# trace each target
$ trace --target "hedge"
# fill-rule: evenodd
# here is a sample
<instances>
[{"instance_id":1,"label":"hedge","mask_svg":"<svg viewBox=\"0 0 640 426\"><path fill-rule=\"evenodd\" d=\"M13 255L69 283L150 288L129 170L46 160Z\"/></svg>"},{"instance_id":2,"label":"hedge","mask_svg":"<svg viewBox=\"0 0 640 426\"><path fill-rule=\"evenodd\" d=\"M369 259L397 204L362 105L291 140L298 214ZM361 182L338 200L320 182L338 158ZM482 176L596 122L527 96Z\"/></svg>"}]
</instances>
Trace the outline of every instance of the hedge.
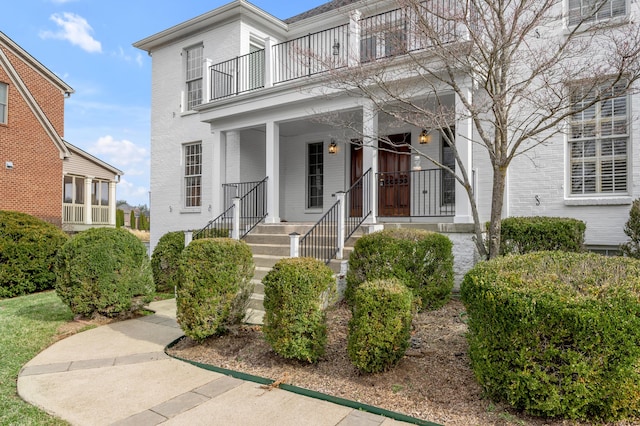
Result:
<instances>
[{"instance_id":1,"label":"hedge","mask_svg":"<svg viewBox=\"0 0 640 426\"><path fill-rule=\"evenodd\" d=\"M396 278L391 279L366 282L357 288L354 298L353 314L348 326L348 340L347 349L350 360L360 371L371 373L386 371L395 365L404 355L409 345L412 317L413 293Z\"/></svg>"},{"instance_id":2,"label":"hedge","mask_svg":"<svg viewBox=\"0 0 640 426\"><path fill-rule=\"evenodd\" d=\"M584 236L586 228L585 223L577 219L557 217L512 217L501 220L501 241L500 250L501 254L521 254L538 251L556 250L574 252L580 252L584 250Z\"/></svg>"},{"instance_id":3,"label":"hedge","mask_svg":"<svg viewBox=\"0 0 640 426\"><path fill-rule=\"evenodd\" d=\"M0 211L0 298L5 298L17 296L53 288L56 279L53 269L54 260L57 252L67 240L68 236L56 226L27 214L10 211Z\"/></svg>"},{"instance_id":4,"label":"hedge","mask_svg":"<svg viewBox=\"0 0 640 426\"><path fill-rule=\"evenodd\" d=\"M469 317L469 353L476 378L490 397L506 401L514 407L535 415L576 419L607 421L640 415L640 283L640 261L621 257L606 257L587 253L537 252L524 255L502 257L478 264L466 275L461 286L461 295Z\"/></svg>"},{"instance_id":5,"label":"hedge","mask_svg":"<svg viewBox=\"0 0 640 426\"><path fill-rule=\"evenodd\" d=\"M441 234L419 230L405 229L400 228L387 230L366 235L358 239L349 258L349 269L346 276L347 284L345 292L345 298L349 304L353 303L354 292L363 282L379 279L396 278L411 289L420 306L420 310L430 310L439 308L449 300L453 286L453 263L452 244L448 237Z\"/></svg>"},{"instance_id":6,"label":"hedge","mask_svg":"<svg viewBox=\"0 0 640 426\"><path fill-rule=\"evenodd\" d=\"M265 312L263 330L266 340L277 353L285 358L295 359L311 363L317 362L324 353L327 339L326 320L324 305L326 301L335 291L335 281L332 270L322 262L311 258L286 258L279 261L263 279L265 297L264 302Z\"/></svg>"},{"instance_id":7,"label":"hedge","mask_svg":"<svg viewBox=\"0 0 640 426\"><path fill-rule=\"evenodd\" d=\"M179 265L182 252L185 246L184 239L185 241L184 232L178 231L165 233L159 240L153 251L151 259L151 266L154 280L157 292L174 292L175 289L179 282Z\"/></svg>"},{"instance_id":8,"label":"hedge","mask_svg":"<svg viewBox=\"0 0 640 426\"><path fill-rule=\"evenodd\" d=\"M88 317L97 314L110 317L125 316L140 309L152 300L155 290L145 244L124 228L92 228L76 235L61 248L56 258L56 293L71 309L74 314Z\"/></svg>"},{"instance_id":9,"label":"hedge","mask_svg":"<svg viewBox=\"0 0 640 426\"><path fill-rule=\"evenodd\" d=\"M240 323L246 314L246 308L253 289L252 279L254 268L252 252L246 243L226 238L193 240L182 252L179 269L179 283L177 289L177 319L186 335L194 340L201 341L208 337L225 333L230 326Z\"/></svg>"}]
</instances>

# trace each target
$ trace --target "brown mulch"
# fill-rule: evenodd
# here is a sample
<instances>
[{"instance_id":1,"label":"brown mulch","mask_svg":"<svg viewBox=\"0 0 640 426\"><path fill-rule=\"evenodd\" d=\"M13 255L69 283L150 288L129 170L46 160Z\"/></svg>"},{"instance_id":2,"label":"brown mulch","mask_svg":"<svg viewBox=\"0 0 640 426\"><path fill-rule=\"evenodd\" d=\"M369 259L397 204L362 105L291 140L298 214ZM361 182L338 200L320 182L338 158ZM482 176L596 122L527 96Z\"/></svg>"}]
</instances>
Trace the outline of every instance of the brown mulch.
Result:
<instances>
[{"instance_id":1,"label":"brown mulch","mask_svg":"<svg viewBox=\"0 0 640 426\"><path fill-rule=\"evenodd\" d=\"M259 326L243 326L225 336L209 338L199 344L186 337L168 352L178 357L270 379L397 412L417 418L445 425L531 425L535 426L582 425L587 423L534 418L514 411L501 404L485 399L472 373L467 353L465 314L461 301L453 300L437 311L421 313L414 315L411 346L402 360L390 371L374 375L360 373L350 362L346 351L347 327L351 312L342 304L328 310L328 343L324 357L315 366L284 359L274 353L264 339ZM626 426L632 423L617 423Z\"/></svg>"}]
</instances>

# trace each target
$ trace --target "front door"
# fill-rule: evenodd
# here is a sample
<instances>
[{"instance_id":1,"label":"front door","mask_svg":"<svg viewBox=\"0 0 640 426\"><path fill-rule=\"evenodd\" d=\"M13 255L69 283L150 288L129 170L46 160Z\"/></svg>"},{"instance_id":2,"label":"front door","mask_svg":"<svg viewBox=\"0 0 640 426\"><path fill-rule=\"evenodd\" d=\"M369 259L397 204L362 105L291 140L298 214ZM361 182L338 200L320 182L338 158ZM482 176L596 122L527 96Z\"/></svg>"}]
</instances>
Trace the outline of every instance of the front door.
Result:
<instances>
[{"instance_id":1,"label":"front door","mask_svg":"<svg viewBox=\"0 0 640 426\"><path fill-rule=\"evenodd\" d=\"M378 215L385 217L395 217L410 216L410 187L411 151L409 146L411 139L411 133L388 135L389 142L379 140L378 165ZM397 145L407 144L407 146L399 146Z\"/></svg>"}]
</instances>

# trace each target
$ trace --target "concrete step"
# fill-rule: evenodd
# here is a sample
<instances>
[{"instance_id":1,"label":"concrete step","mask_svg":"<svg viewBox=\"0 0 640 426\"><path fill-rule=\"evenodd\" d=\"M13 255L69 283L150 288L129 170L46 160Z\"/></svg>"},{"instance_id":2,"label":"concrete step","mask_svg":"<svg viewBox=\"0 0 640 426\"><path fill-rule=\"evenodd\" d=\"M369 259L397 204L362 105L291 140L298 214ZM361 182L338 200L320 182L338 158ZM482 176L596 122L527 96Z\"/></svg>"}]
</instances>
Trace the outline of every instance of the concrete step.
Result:
<instances>
[{"instance_id":1,"label":"concrete step","mask_svg":"<svg viewBox=\"0 0 640 426\"><path fill-rule=\"evenodd\" d=\"M264 312L265 311L251 308L249 308L245 317L244 321L249 324L262 325L263 323Z\"/></svg>"},{"instance_id":2,"label":"concrete step","mask_svg":"<svg viewBox=\"0 0 640 426\"><path fill-rule=\"evenodd\" d=\"M288 257L290 253L290 249L289 245L271 244L264 244L248 243L254 255L272 255L277 256Z\"/></svg>"},{"instance_id":3,"label":"concrete step","mask_svg":"<svg viewBox=\"0 0 640 426\"><path fill-rule=\"evenodd\" d=\"M269 224L260 224L250 233L255 235L258 234L268 234L287 235L287 236L291 233L296 232L299 234L304 235L313 225L313 223L298 223L293 222L289 223Z\"/></svg>"},{"instance_id":4,"label":"concrete step","mask_svg":"<svg viewBox=\"0 0 640 426\"><path fill-rule=\"evenodd\" d=\"M248 234L244 239L245 242L250 245L254 244L267 245L275 245L290 246L290 237L285 234L271 234L263 233L261 234Z\"/></svg>"}]
</instances>

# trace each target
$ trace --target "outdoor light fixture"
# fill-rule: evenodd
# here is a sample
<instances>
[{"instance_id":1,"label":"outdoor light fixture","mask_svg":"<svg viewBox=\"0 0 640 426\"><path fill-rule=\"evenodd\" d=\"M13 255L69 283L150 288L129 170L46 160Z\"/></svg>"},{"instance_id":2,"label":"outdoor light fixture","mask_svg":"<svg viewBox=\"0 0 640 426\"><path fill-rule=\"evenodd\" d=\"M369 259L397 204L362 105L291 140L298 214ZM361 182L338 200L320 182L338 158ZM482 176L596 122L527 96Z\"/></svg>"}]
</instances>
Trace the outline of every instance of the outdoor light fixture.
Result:
<instances>
[{"instance_id":1,"label":"outdoor light fixture","mask_svg":"<svg viewBox=\"0 0 640 426\"><path fill-rule=\"evenodd\" d=\"M428 131L423 129L419 136L419 143L422 144L427 144L431 142L431 135L427 132Z\"/></svg>"},{"instance_id":2,"label":"outdoor light fixture","mask_svg":"<svg viewBox=\"0 0 640 426\"><path fill-rule=\"evenodd\" d=\"M339 56L340 44L337 39L334 39L334 43L332 47L332 52L334 56Z\"/></svg>"},{"instance_id":3,"label":"outdoor light fixture","mask_svg":"<svg viewBox=\"0 0 640 426\"><path fill-rule=\"evenodd\" d=\"M337 145L334 140L331 140L330 145L329 143L328 150L329 154L336 154L337 152Z\"/></svg>"}]
</instances>

